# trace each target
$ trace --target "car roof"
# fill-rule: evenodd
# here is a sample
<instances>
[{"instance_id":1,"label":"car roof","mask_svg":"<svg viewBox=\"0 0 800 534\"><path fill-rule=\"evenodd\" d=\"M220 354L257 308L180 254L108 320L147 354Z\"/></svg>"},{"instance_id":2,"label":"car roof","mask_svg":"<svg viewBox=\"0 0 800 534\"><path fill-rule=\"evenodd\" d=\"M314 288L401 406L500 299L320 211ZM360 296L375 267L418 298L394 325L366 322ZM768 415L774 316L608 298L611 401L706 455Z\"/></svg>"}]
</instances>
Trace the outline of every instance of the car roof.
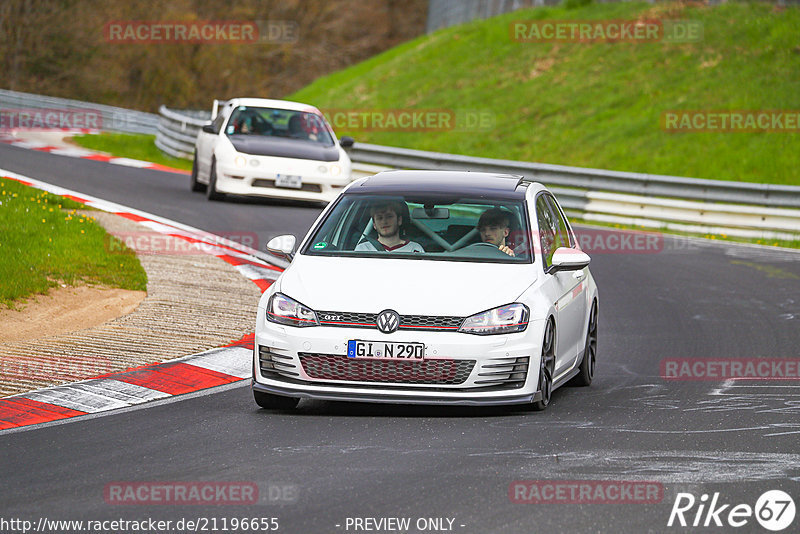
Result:
<instances>
[{"instance_id":1,"label":"car roof","mask_svg":"<svg viewBox=\"0 0 800 534\"><path fill-rule=\"evenodd\" d=\"M235 98L225 102L225 105L236 106L264 107L290 110L293 111L302 111L320 114L322 113L314 106L307 104L290 101L246 97Z\"/></svg>"},{"instance_id":2,"label":"car roof","mask_svg":"<svg viewBox=\"0 0 800 534\"><path fill-rule=\"evenodd\" d=\"M394 170L381 172L364 180L348 189L347 193L366 194L385 194L418 193L425 194L471 196L479 198L485 197L497 199L524 199L527 183L522 182L522 177L518 175L462 171L406 170Z\"/></svg>"}]
</instances>

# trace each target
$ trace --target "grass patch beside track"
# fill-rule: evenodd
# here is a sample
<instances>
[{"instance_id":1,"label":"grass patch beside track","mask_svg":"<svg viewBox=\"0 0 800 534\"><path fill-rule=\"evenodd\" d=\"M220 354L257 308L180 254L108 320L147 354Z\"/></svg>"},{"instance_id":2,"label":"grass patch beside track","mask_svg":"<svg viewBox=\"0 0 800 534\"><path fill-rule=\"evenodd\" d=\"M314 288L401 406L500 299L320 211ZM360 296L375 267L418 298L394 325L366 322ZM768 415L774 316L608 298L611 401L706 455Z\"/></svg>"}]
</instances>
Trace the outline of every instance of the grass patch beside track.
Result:
<instances>
[{"instance_id":1,"label":"grass patch beside track","mask_svg":"<svg viewBox=\"0 0 800 534\"><path fill-rule=\"evenodd\" d=\"M799 185L800 133L690 132L670 133L661 128L662 113L674 110L797 110L800 91L800 50L796 36L800 27L800 8L779 8L767 2L731 2L713 7L699 3L619 3L589 4L572 10L565 6L534 8L444 29L403 44L356 65L321 78L287 98L329 110L348 111L417 110L449 110L458 113L485 113L492 123L484 128L463 123L463 128L422 131L392 131L380 126L371 131L346 126L348 121L332 122L337 135L353 135L357 141L441 152L604 169L723 180ZM703 27L703 38L699 42L677 44L665 42L515 42L510 36L510 24L518 20L635 20L644 18L698 21Z\"/></svg>"},{"instance_id":2,"label":"grass patch beside track","mask_svg":"<svg viewBox=\"0 0 800 534\"><path fill-rule=\"evenodd\" d=\"M168 156L159 150L154 144L155 136L142 134L129 134L104 132L97 134L88 134L75 136L71 138L75 143L85 148L109 153L115 156L146 161L185 170L191 170L192 162L188 160Z\"/></svg>"},{"instance_id":3,"label":"grass patch beside track","mask_svg":"<svg viewBox=\"0 0 800 534\"><path fill-rule=\"evenodd\" d=\"M12 308L15 302L35 294L43 294L60 283L71 285L86 283L124 289L146 291L147 276L135 254L116 238L110 235L90 217L77 212L88 208L83 204L0 177L0 290L0 307Z\"/></svg>"}]
</instances>

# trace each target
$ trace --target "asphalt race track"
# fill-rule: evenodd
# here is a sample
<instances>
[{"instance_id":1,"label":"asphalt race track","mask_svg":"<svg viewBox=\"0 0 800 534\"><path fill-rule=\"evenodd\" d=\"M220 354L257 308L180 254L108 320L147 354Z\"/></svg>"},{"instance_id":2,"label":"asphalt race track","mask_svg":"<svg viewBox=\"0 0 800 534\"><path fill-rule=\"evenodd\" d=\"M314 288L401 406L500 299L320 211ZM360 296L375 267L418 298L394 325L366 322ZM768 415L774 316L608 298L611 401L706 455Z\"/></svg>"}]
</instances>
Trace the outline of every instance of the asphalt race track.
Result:
<instances>
[{"instance_id":1,"label":"asphalt race track","mask_svg":"<svg viewBox=\"0 0 800 534\"><path fill-rule=\"evenodd\" d=\"M658 253L594 253L591 266L601 297L597 375L592 387L557 389L551 405L543 414L503 408L482 409L393 406L304 401L295 413L258 410L245 383L130 410L15 432L0 432L0 514L3 518L91 520L191 520L221 518L278 518L281 533L357 532L353 518L412 518L409 532L430 531L415 528L417 518L444 518L438 529L465 533L612 532L698 532L667 523L678 493L718 495L719 503L731 505L718 517L726 522L730 508L741 503L752 507L766 490L780 489L800 501L800 381L672 381L659 376L663 358L798 358L800 342L800 253L668 237ZM0 145L0 167L211 231L258 233L260 249L269 237L287 232L302 235L321 209L261 201L208 202L203 195L189 192L187 176L109 165ZM103 492L108 484L133 481L246 481L259 486L258 503L245 505L108 505ZM509 486L516 480L598 481L647 481L661 484L660 502L619 504L514 503L509 499ZM737 532L766 532L752 516ZM698 531L729 532L728 524ZM685 513L688 522L694 521L698 506Z\"/></svg>"}]
</instances>

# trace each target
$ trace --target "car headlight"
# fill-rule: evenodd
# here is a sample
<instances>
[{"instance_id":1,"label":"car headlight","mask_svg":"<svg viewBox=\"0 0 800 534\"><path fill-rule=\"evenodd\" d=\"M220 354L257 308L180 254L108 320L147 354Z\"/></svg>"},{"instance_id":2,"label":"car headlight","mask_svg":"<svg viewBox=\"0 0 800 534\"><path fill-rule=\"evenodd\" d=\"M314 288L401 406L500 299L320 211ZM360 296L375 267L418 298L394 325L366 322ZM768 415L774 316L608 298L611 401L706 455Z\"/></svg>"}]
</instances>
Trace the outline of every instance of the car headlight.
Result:
<instances>
[{"instance_id":1,"label":"car headlight","mask_svg":"<svg viewBox=\"0 0 800 534\"><path fill-rule=\"evenodd\" d=\"M529 311L528 307L520 303L516 303L506 305L473 315L464 320L459 332L482 335L504 334L524 331L527 327L529 315Z\"/></svg>"},{"instance_id":2,"label":"car headlight","mask_svg":"<svg viewBox=\"0 0 800 534\"><path fill-rule=\"evenodd\" d=\"M267 305L266 314L266 321L285 325L302 327L319 325L315 312L309 308L290 298L280 293L275 293L270 298Z\"/></svg>"},{"instance_id":3,"label":"car headlight","mask_svg":"<svg viewBox=\"0 0 800 534\"><path fill-rule=\"evenodd\" d=\"M247 159L243 156L236 156L234 159L234 163L237 168L242 168L246 167Z\"/></svg>"},{"instance_id":4,"label":"car headlight","mask_svg":"<svg viewBox=\"0 0 800 534\"><path fill-rule=\"evenodd\" d=\"M330 166L330 171L332 176L337 176L341 174L341 167L338 165L334 164Z\"/></svg>"}]
</instances>

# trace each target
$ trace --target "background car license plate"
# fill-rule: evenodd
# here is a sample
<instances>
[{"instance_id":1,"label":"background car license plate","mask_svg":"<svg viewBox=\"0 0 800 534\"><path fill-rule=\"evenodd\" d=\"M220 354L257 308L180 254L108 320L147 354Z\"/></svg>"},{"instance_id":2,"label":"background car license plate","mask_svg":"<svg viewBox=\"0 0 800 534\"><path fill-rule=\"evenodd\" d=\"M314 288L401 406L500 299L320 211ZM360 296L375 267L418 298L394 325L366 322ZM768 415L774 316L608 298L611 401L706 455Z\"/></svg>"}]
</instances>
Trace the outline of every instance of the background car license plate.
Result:
<instances>
[{"instance_id":1,"label":"background car license plate","mask_svg":"<svg viewBox=\"0 0 800 534\"><path fill-rule=\"evenodd\" d=\"M413 359L420 360L424 359L425 345L421 343L410 342L408 343L349 340L347 355L350 358L375 358L398 359Z\"/></svg>"},{"instance_id":2,"label":"background car license plate","mask_svg":"<svg viewBox=\"0 0 800 534\"><path fill-rule=\"evenodd\" d=\"M278 187L282 187L298 189L302 188L302 177L298 175L287 175L277 174L276 176L275 185Z\"/></svg>"}]
</instances>

